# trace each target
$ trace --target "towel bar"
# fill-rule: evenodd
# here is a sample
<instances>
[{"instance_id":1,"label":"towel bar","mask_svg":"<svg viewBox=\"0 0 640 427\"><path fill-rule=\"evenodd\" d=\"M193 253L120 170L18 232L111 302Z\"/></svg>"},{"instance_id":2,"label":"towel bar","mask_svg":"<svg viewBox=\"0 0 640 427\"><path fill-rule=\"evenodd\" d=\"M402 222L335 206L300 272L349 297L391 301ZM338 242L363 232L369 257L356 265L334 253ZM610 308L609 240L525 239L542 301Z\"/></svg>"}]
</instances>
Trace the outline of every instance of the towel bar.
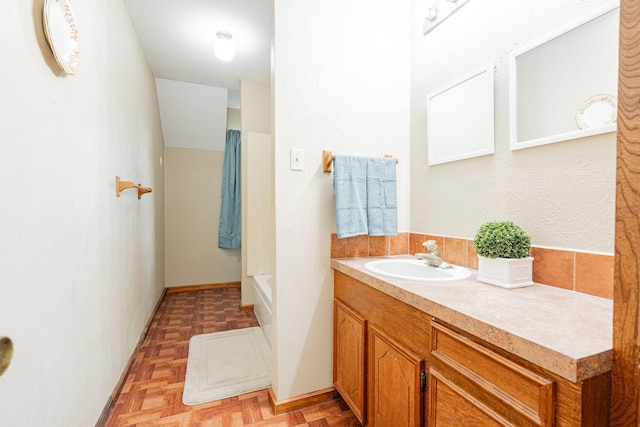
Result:
<instances>
[{"instance_id":1,"label":"towel bar","mask_svg":"<svg viewBox=\"0 0 640 427\"><path fill-rule=\"evenodd\" d=\"M329 151L323 150L323 172L332 172L332 164L335 159L335 156L331 153L333 152ZM388 158L392 158L392 155L386 155L383 157ZM395 159L397 165L399 159Z\"/></svg>"},{"instance_id":2,"label":"towel bar","mask_svg":"<svg viewBox=\"0 0 640 427\"><path fill-rule=\"evenodd\" d=\"M131 188L137 188L138 192L138 199L140 200L143 194L147 193L152 192L151 188L144 187L140 184L135 184L129 181L121 181L119 176L116 176L116 196L119 198L121 191Z\"/></svg>"}]
</instances>

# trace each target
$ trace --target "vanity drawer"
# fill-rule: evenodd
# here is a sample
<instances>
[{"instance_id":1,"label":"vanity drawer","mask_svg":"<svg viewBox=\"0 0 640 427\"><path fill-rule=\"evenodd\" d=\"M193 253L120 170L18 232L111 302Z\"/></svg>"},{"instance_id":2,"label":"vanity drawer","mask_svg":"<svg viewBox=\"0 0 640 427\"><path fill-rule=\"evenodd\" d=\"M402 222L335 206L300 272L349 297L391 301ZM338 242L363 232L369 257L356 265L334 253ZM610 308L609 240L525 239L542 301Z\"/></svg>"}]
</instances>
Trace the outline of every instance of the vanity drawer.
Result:
<instances>
[{"instance_id":1,"label":"vanity drawer","mask_svg":"<svg viewBox=\"0 0 640 427\"><path fill-rule=\"evenodd\" d=\"M431 375L435 381L438 376L456 385L462 394L477 402L511 425L552 426L554 418L554 382L539 375L452 330L440 324L432 322L432 364Z\"/></svg>"}]
</instances>

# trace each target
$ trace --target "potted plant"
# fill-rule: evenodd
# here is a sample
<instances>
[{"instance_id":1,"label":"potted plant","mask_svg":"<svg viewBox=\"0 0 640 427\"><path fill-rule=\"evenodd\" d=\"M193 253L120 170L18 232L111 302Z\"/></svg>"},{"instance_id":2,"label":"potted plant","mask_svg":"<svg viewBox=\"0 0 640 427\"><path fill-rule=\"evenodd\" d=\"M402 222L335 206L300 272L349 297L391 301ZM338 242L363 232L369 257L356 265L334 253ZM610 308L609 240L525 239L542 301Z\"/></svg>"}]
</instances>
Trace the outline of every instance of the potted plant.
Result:
<instances>
[{"instance_id":1,"label":"potted plant","mask_svg":"<svg viewBox=\"0 0 640 427\"><path fill-rule=\"evenodd\" d=\"M473 242L473 246L478 256L478 273L477 280L486 283L510 289L524 287L533 285L532 276L532 267L533 259L530 255L531 243L530 237L522 228L510 221L492 221L484 224L478 229Z\"/></svg>"}]
</instances>

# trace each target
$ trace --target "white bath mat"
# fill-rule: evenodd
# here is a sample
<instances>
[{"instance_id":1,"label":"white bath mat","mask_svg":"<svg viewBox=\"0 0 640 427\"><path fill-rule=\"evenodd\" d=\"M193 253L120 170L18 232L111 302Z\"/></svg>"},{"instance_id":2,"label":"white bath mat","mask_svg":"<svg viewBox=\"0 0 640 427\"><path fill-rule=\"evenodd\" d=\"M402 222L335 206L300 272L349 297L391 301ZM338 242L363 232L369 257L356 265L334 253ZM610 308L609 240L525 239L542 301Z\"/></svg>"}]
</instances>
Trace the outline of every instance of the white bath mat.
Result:
<instances>
[{"instance_id":1,"label":"white bath mat","mask_svg":"<svg viewBox=\"0 0 640 427\"><path fill-rule=\"evenodd\" d=\"M271 383L271 350L262 331L259 327L252 327L193 336L189 342L188 358L183 396L182 400L185 405L194 405L238 395L270 387Z\"/></svg>"}]
</instances>

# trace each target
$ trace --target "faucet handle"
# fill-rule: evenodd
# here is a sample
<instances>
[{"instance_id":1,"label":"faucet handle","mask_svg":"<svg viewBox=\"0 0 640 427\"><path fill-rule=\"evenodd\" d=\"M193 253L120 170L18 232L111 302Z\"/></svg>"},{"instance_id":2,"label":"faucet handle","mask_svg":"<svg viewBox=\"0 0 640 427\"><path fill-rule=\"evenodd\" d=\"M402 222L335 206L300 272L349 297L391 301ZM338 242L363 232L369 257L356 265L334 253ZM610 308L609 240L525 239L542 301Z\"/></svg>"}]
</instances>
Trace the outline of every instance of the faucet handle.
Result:
<instances>
[{"instance_id":1,"label":"faucet handle","mask_svg":"<svg viewBox=\"0 0 640 427\"><path fill-rule=\"evenodd\" d=\"M434 240L428 240L424 242L423 243L422 245L426 248L428 252L433 252L438 251L438 247L436 241Z\"/></svg>"}]
</instances>

